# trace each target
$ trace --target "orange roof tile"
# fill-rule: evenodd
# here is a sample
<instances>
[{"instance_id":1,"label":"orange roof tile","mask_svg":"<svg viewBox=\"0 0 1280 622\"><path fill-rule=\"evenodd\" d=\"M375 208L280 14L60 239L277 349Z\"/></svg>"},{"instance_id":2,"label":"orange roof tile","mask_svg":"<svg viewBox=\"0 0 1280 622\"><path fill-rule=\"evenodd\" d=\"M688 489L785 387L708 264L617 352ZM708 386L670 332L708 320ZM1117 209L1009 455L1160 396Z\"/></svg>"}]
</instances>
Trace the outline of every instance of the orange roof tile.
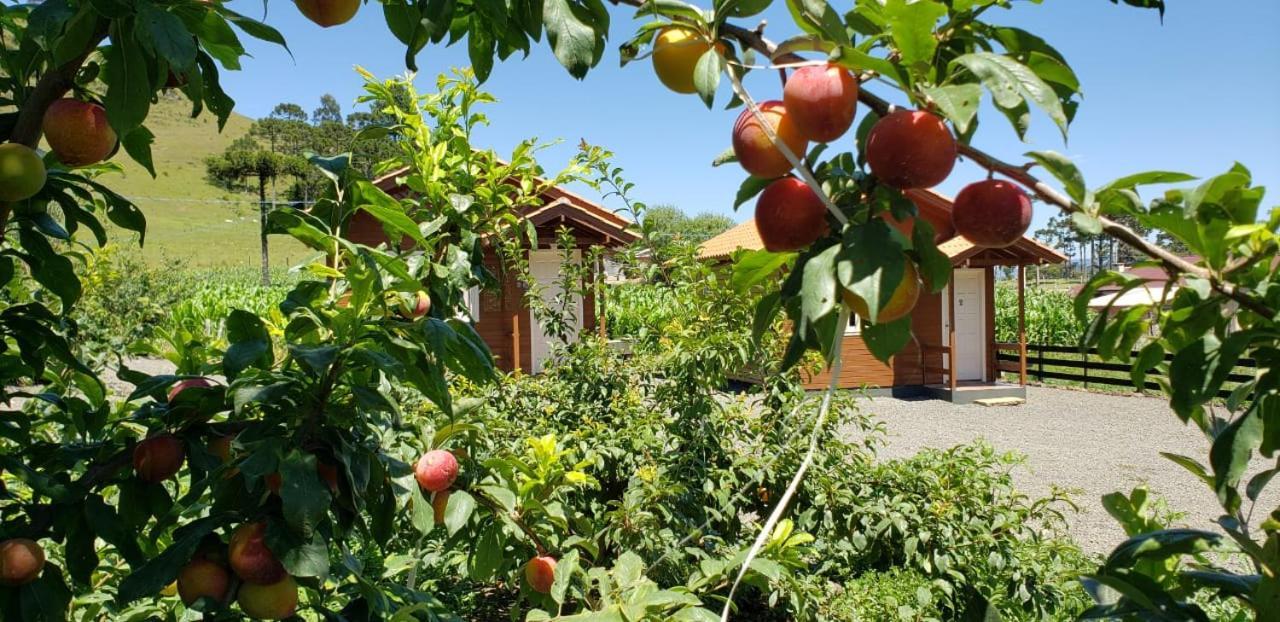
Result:
<instances>
[{"instance_id":1,"label":"orange roof tile","mask_svg":"<svg viewBox=\"0 0 1280 622\"><path fill-rule=\"evenodd\" d=\"M763 243L759 235L753 219L750 219L702 243L698 250L698 257L702 259L711 259L726 258L738 249L757 250L763 248Z\"/></svg>"}]
</instances>

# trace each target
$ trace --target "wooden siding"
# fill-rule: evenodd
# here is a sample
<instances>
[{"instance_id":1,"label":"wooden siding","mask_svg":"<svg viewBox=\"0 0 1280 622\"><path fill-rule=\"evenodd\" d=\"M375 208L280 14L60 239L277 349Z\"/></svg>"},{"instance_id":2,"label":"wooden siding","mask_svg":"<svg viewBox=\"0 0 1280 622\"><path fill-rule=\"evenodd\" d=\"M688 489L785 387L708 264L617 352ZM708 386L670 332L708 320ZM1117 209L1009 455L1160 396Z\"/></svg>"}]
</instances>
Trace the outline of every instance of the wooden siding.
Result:
<instances>
[{"instance_id":1,"label":"wooden siding","mask_svg":"<svg viewBox=\"0 0 1280 622\"><path fill-rule=\"evenodd\" d=\"M924 367L941 367L941 355L933 355L922 360L919 344L939 345L942 339L941 316L941 295L924 292L912 314L912 329L915 339L886 364L875 358L868 349L861 335L846 335L842 341L842 364L838 386L842 388L855 388L870 387L875 388L916 385L942 382L938 374L923 374ZM807 377L805 387L811 389L822 389L827 387L831 380L830 369Z\"/></svg>"}]
</instances>

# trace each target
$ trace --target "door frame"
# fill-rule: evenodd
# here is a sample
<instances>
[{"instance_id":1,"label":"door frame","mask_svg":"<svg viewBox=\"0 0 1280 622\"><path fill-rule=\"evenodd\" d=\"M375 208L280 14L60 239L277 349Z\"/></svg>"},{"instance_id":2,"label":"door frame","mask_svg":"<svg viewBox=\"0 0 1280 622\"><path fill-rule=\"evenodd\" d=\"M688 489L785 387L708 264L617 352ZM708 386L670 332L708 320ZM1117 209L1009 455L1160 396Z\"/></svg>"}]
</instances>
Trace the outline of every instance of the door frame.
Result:
<instances>
[{"instance_id":1,"label":"door frame","mask_svg":"<svg viewBox=\"0 0 1280 622\"><path fill-rule=\"evenodd\" d=\"M987 271L991 268L955 268L951 279L942 293L942 334L947 336L951 320L950 313L950 301L957 274L961 272L978 275L979 311L977 315L977 330L979 346L977 354L980 372L980 381L985 382L989 381L988 351L991 346L988 342L987 328L988 300L989 293L987 289ZM959 368L952 359L959 360L952 354L948 354L948 369L954 372ZM958 379L958 381L970 381L974 379Z\"/></svg>"},{"instance_id":2,"label":"door frame","mask_svg":"<svg viewBox=\"0 0 1280 622\"><path fill-rule=\"evenodd\" d=\"M542 369L542 363L550 356L550 348L546 346L548 342L537 319L530 308L525 310L528 315L530 328L529 335L530 373L540 373ZM529 251L528 259L530 268L530 275L534 276L533 264L554 264L559 267L562 263L560 249L538 249ZM583 315L585 311L585 302L583 296L578 296L576 303L576 325L575 335L580 334L585 325ZM575 249L573 255L573 261L581 261L581 251ZM547 283L540 279L538 283Z\"/></svg>"}]
</instances>

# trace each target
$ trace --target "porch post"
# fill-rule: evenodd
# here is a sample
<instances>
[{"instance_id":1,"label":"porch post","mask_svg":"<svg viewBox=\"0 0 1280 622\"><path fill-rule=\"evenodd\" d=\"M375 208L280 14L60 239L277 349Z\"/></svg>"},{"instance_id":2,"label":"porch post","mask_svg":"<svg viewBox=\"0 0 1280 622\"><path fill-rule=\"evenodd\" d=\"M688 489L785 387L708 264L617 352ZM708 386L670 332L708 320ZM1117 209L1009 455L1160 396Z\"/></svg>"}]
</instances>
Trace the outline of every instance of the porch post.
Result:
<instances>
[{"instance_id":1,"label":"porch post","mask_svg":"<svg viewBox=\"0 0 1280 622\"><path fill-rule=\"evenodd\" d=\"M1019 360L1019 381L1021 386L1025 386L1027 382L1027 346L1025 324L1025 264L1019 264L1017 272L1018 290L1018 338Z\"/></svg>"},{"instance_id":2,"label":"porch post","mask_svg":"<svg viewBox=\"0 0 1280 622\"><path fill-rule=\"evenodd\" d=\"M955 301L954 290L956 282L954 270L948 289L948 303L949 307L948 320L948 364L947 366L949 387L952 393L953 399L957 384L956 370L957 366L956 353L955 310Z\"/></svg>"},{"instance_id":3,"label":"porch post","mask_svg":"<svg viewBox=\"0 0 1280 622\"><path fill-rule=\"evenodd\" d=\"M594 281L596 292L596 313L597 315L599 338L608 340L607 323L606 290L604 264L604 257L600 255L595 263L595 270Z\"/></svg>"}]
</instances>

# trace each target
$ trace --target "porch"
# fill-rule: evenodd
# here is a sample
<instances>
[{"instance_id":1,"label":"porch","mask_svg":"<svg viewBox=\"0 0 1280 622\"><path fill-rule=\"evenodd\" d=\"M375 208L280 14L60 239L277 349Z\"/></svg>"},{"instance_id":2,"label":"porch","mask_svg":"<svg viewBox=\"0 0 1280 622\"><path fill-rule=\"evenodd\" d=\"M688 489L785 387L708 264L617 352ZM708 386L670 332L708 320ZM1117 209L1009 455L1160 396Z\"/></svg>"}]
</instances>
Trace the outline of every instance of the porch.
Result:
<instances>
[{"instance_id":1,"label":"porch","mask_svg":"<svg viewBox=\"0 0 1280 622\"><path fill-rule=\"evenodd\" d=\"M941 380L923 385L924 393L931 397L959 404L969 404L981 400L1001 398L1026 399L1027 370L1026 305L1025 298L1026 266L1057 263L1064 259L1059 253L1027 237L1007 248L982 248L958 236L941 244L938 248L952 260L954 276L942 294L942 343L921 343L925 376ZM1000 342L995 337L995 285L994 270L1000 267L1016 267L1017 307L1017 338L1015 342ZM1004 373L1014 373L1017 381L1007 382L1001 379Z\"/></svg>"}]
</instances>

